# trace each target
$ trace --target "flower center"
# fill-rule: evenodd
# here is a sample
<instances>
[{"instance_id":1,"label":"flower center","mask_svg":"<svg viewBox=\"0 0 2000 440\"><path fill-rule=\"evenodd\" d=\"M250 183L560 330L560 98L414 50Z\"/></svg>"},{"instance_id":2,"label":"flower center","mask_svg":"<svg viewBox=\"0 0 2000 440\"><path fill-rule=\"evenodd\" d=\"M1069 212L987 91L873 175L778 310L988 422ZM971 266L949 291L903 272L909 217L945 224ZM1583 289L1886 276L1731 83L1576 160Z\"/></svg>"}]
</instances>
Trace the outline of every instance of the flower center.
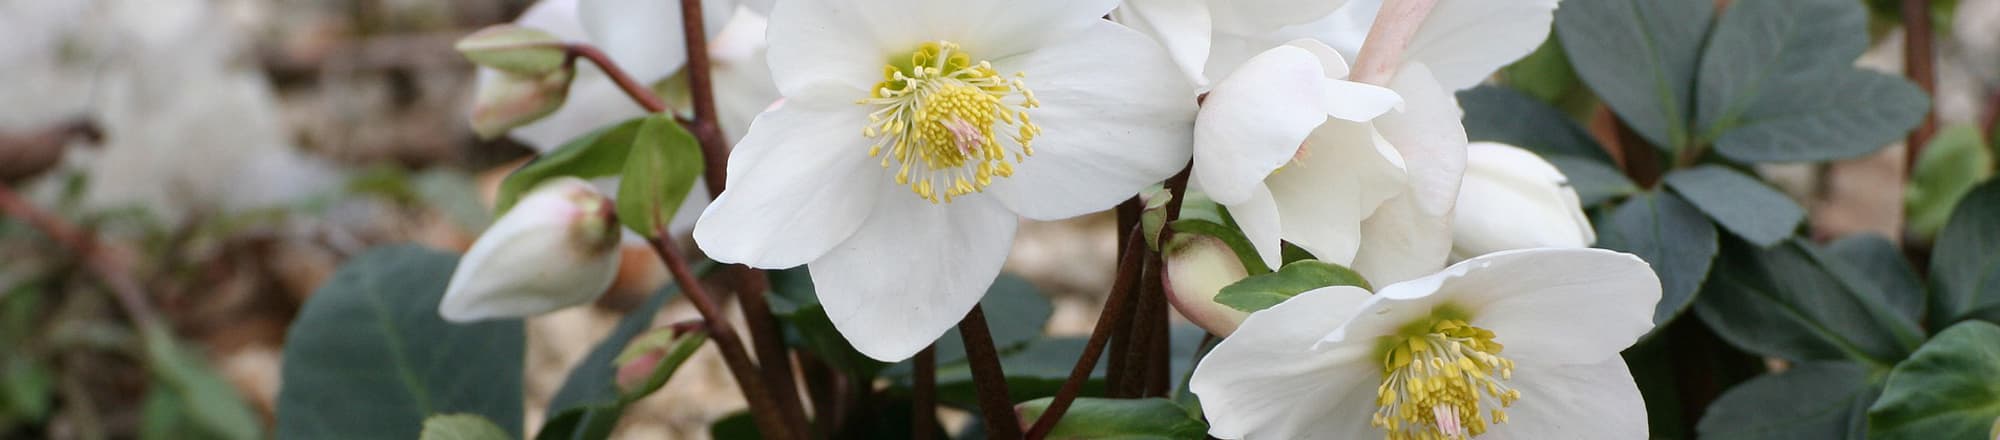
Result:
<instances>
[{"instance_id":1,"label":"flower center","mask_svg":"<svg viewBox=\"0 0 2000 440\"><path fill-rule=\"evenodd\" d=\"M1011 79L1000 74L986 61L974 62L970 55L949 41L926 42L910 54L907 64L897 59L884 67L884 79L871 90L870 96L856 104L877 106L862 134L875 140L869 151L870 157L882 156L881 166L898 168L894 179L931 203L950 202L953 198L985 190L995 178L1012 176L1015 164L1034 154L1031 143L1041 129L1029 120L1027 110L1040 105L1022 81L1025 75L1017 72Z\"/></svg>"},{"instance_id":2,"label":"flower center","mask_svg":"<svg viewBox=\"0 0 2000 440\"><path fill-rule=\"evenodd\" d=\"M1378 389L1377 410L1371 421L1372 425L1386 430L1388 440L1466 439L1485 433L1489 422L1496 425L1508 421L1504 409L1521 398L1520 393L1501 382L1511 379L1514 363L1498 355L1503 347L1494 341L1492 331L1468 325L1463 319L1435 319L1406 328L1402 334L1385 338L1383 361L1384 380Z\"/></svg>"}]
</instances>

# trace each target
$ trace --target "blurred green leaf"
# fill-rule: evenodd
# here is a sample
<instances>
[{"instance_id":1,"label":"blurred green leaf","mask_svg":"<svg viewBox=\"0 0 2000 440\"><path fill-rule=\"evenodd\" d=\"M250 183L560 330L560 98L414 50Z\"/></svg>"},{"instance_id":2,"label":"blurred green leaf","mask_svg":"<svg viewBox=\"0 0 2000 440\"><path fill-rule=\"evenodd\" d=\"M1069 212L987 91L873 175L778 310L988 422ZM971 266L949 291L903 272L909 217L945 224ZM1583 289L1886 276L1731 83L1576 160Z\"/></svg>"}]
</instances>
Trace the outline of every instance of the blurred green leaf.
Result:
<instances>
[{"instance_id":1,"label":"blurred green leaf","mask_svg":"<svg viewBox=\"0 0 2000 440\"><path fill-rule=\"evenodd\" d=\"M671 327L653 329L634 340L614 361L621 369L620 373L645 372L645 377L620 377L621 401L629 403L643 398L659 390L687 359L708 341L708 335L705 329L679 329ZM648 370L629 372L623 369L650 365Z\"/></svg>"},{"instance_id":2,"label":"blurred green leaf","mask_svg":"<svg viewBox=\"0 0 2000 440\"><path fill-rule=\"evenodd\" d=\"M1872 286L1848 282L1830 273L1821 261L1828 259L1804 241L1797 239L1764 249L1736 240L1724 240L1723 254L1695 306L1698 316L1724 340L1755 353L1797 361L1820 360L1851 360L1878 367L1886 367L1908 355L1921 341L1921 332L1914 322L1898 314L1876 294L1859 292Z\"/></svg>"},{"instance_id":3,"label":"blurred green leaf","mask_svg":"<svg viewBox=\"0 0 2000 440\"><path fill-rule=\"evenodd\" d=\"M561 38L542 30L511 24L500 24L487 27L462 38L455 43L454 48L476 65L518 75L543 75L563 68L570 60Z\"/></svg>"},{"instance_id":4,"label":"blurred green leaf","mask_svg":"<svg viewBox=\"0 0 2000 440\"><path fill-rule=\"evenodd\" d=\"M1920 322L1923 318L1926 295L1919 276L1896 244L1881 236L1870 233L1860 233L1841 238L1825 246L1825 252L1835 257L1825 263L1835 276L1850 276L1856 278L1852 283L1872 287L1868 289L1857 289L1863 293L1881 294L1880 300L1900 315L1912 322Z\"/></svg>"},{"instance_id":5,"label":"blurred green leaf","mask_svg":"<svg viewBox=\"0 0 2000 440\"><path fill-rule=\"evenodd\" d=\"M1968 439L1987 437L2000 413L2000 366L2000 326L1981 321L1968 321L1948 327L1906 360L1897 365L1887 378L1887 385L1880 398L1869 411L1870 438L1889 440Z\"/></svg>"},{"instance_id":6,"label":"blurred green leaf","mask_svg":"<svg viewBox=\"0 0 2000 440\"><path fill-rule=\"evenodd\" d=\"M2000 322L2000 180L1993 180L1976 187L1961 199L1939 236L1930 259L1931 293L1928 324L1935 328L1942 328L1961 320L1980 319L1990 322Z\"/></svg>"},{"instance_id":7,"label":"blurred green leaf","mask_svg":"<svg viewBox=\"0 0 2000 440\"><path fill-rule=\"evenodd\" d=\"M1551 35L1535 51L1501 70L1499 76L1504 84L1529 95L1540 101L1565 110L1574 111L1595 103L1582 84L1562 48L1559 36Z\"/></svg>"},{"instance_id":8,"label":"blurred green leaf","mask_svg":"<svg viewBox=\"0 0 2000 440\"><path fill-rule=\"evenodd\" d=\"M1665 176L1664 180L1667 186L1672 189L1727 230L1758 246L1770 246L1793 235L1805 216L1804 210L1788 197L1754 178L1718 165L1705 165L1696 168L1677 170Z\"/></svg>"},{"instance_id":9,"label":"blurred green leaf","mask_svg":"<svg viewBox=\"0 0 2000 440\"><path fill-rule=\"evenodd\" d=\"M24 352L10 352L0 362L0 419L16 417L29 421L38 422L44 419L49 413L51 400L54 396L54 376L46 365L41 361Z\"/></svg>"},{"instance_id":10,"label":"blurred green leaf","mask_svg":"<svg viewBox=\"0 0 2000 440\"><path fill-rule=\"evenodd\" d=\"M306 303L288 331L277 411L278 438L409 438L418 434L427 415L446 413L473 413L503 423L510 436L518 437L523 413L522 381L524 353L523 325L519 319L458 325L444 321L436 310L458 259L452 255L409 245L378 248L350 259Z\"/></svg>"},{"instance_id":11,"label":"blurred green leaf","mask_svg":"<svg viewBox=\"0 0 2000 440\"><path fill-rule=\"evenodd\" d=\"M1662 328L1689 305L1708 274L1718 249L1715 226L1693 206L1675 195L1659 192L1650 192L1634 196L1594 223L1599 233L1598 247L1632 253L1650 263L1661 279L1663 291L1654 316L1655 328Z\"/></svg>"},{"instance_id":12,"label":"blurred green leaf","mask_svg":"<svg viewBox=\"0 0 2000 440\"><path fill-rule=\"evenodd\" d=\"M1214 298L1215 302L1246 312L1254 312L1268 308L1307 291L1330 286L1355 286L1367 290L1373 290L1362 276L1350 269L1340 265L1316 260L1308 260L1287 264L1274 273L1253 275L1223 288Z\"/></svg>"},{"instance_id":13,"label":"blurred green leaf","mask_svg":"<svg viewBox=\"0 0 2000 440\"><path fill-rule=\"evenodd\" d=\"M1118 399L1084 397L1074 400L1061 419L1049 433L1047 438L1070 440L1100 439L1204 439L1208 428L1206 423L1192 416L1188 410L1168 400L1159 398L1135 399ZM1052 398L1042 398L1021 403L1016 407L1022 420L1035 420L1041 416L1052 402Z\"/></svg>"},{"instance_id":14,"label":"blurred green leaf","mask_svg":"<svg viewBox=\"0 0 2000 440\"><path fill-rule=\"evenodd\" d=\"M1992 176L1994 169L1994 160L1976 126L1958 125L1942 130L1924 148L1912 172L1909 185L1905 187L1905 211L1911 232L1920 237L1933 237L1949 218L1953 207L1974 186Z\"/></svg>"},{"instance_id":15,"label":"blurred green leaf","mask_svg":"<svg viewBox=\"0 0 2000 440\"><path fill-rule=\"evenodd\" d=\"M1464 112L1463 125L1469 140L1497 142L1516 146L1533 151L1545 157L1570 156L1606 164L1612 163L1612 159L1588 133L1565 113L1521 92L1504 87L1484 85L1457 93L1457 97Z\"/></svg>"},{"instance_id":16,"label":"blurred green leaf","mask_svg":"<svg viewBox=\"0 0 2000 440\"><path fill-rule=\"evenodd\" d=\"M234 386L218 375L202 356L184 347L165 328L149 327L141 329L149 368L156 380L153 392L164 392L177 399L177 406L184 415L189 428L204 433L204 437L247 440L261 437L262 425L259 419L242 399Z\"/></svg>"},{"instance_id":17,"label":"blurred green leaf","mask_svg":"<svg viewBox=\"0 0 2000 440\"><path fill-rule=\"evenodd\" d=\"M1899 77L1858 70L1852 63L1867 47L1866 15L1861 5L1853 0L1760 0L1734 3L1719 20L1703 54L1696 104L1701 142L1712 141L1723 156L1740 161L1819 161L1853 157L1872 152L1904 136L1929 109L1929 100L1918 88Z\"/></svg>"},{"instance_id":18,"label":"blurred green leaf","mask_svg":"<svg viewBox=\"0 0 2000 440\"><path fill-rule=\"evenodd\" d=\"M660 308L679 293L677 286L669 285L656 292L637 308L626 313L610 334L598 342L587 356L571 368L565 381L548 403L549 415L541 431L534 438L545 440L566 439L599 439L607 437L622 413L625 401L615 381L618 371L614 360L632 340L651 326Z\"/></svg>"},{"instance_id":19,"label":"blurred green leaf","mask_svg":"<svg viewBox=\"0 0 2000 440\"><path fill-rule=\"evenodd\" d=\"M1577 193L1581 204L1586 207L1621 197L1629 196L1644 191L1619 171L1606 163L1572 156L1558 155L1543 157L1564 174L1568 183Z\"/></svg>"},{"instance_id":20,"label":"blurred green leaf","mask_svg":"<svg viewBox=\"0 0 2000 440\"><path fill-rule=\"evenodd\" d=\"M570 141L549 153L539 157L511 173L501 183L495 201L495 216L503 214L527 192L546 179L562 176L573 176L587 179L617 175L624 170L626 158L646 118L635 118L623 122L599 128Z\"/></svg>"},{"instance_id":21,"label":"blurred green leaf","mask_svg":"<svg viewBox=\"0 0 2000 440\"><path fill-rule=\"evenodd\" d=\"M514 438L491 421L480 415L474 414L451 414L447 415L436 415L425 419L419 440L505 440Z\"/></svg>"},{"instance_id":22,"label":"blurred green leaf","mask_svg":"<svg viewBox=\"0 0 2000 440\"><path fill-rule=\"evenodd\" d=\"M1763 375L1728 390L1708 407L1697 428L1703 439L1796 440L1865 439L1868 408L1880 392L1880 385L1872 381L1868 367L1848 362L1810 362L1794 365L1786 371Z\"/></svg>"},{"instance_id":23,"label":"blurred green leaf","mask_svg":"<svg viewBox=\"0 0 2000 440\"><path fill-rule=\"evenodd\" d=\"M1555 13L1554 28L1577 74L1625 123L1651 143L1669 151L1689 145L1688 128L1694 102L1693 92L1702 43L1715 14L1713 1L1598 0L1572 2L1562 5Z\"/></svg>"},{"instance_id":24,"label":"blurred green leaf","mask_svg":"<svg viewBox=\"0 0 2000 440\"><path fill-rule=\"evenodd\" d=\"M1240 230L1227 224L1204 219L1178 219L1171 225L1176 233L1198 234L1221 240L1236 256L1248 273L1252 275L1270 273L1270 269L1257 254L1253 246Z\"/></svg>"},{"instance_id":25,"label":"blurred green leaf","mask_svg":"<svg viewBox=\"0 0 2000 440\"><path fill-rule=\"evenodd\" d=\"M625 227L649 238L665 232L675 213L703 173L704 166L701 148L695 138L666 114L657 114L644 119L625 161L616 202L618 217Z\"/></svg>"}]
</instances>

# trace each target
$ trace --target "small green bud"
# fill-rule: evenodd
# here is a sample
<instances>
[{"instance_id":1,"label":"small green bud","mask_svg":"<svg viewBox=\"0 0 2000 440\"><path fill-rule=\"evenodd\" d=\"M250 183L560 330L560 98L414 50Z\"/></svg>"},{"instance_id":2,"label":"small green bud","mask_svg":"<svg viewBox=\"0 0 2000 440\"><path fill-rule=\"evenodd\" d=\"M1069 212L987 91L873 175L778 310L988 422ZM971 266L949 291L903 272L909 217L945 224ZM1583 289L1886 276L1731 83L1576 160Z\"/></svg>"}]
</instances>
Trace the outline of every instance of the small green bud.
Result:
<instances>
[{"instance_id":1,"label":"small green bud","mask_svg":"<svg viewBox=\"0 0 2000 440\"><path fill-rule=\"evenodd\" d=\"M485 140L497 137L516 127L533 122L558 110L566 100L573 69L564 68L541 76L532 76L500 72L489 80L481 83L476 95L470 120L476 133Z\"/></svg>"},{"instance_id":2,"label":"small green bud","mask_svg":"<svg viewBox=\"0 0 2000 440\"><path fill-rule=\"evenodd\" d=\"M570 60L562 41L552 34L537 29L508 24L501 24L486 28L460 39L454 47L476 65L512 74L537 77L566 69Z\"/></svg>"},{"instance_id":3,"label":"small green bud","mask_svg":"<svg viewBox=\"0 0 2000 440\"><path fill-rule=\"evenodd\" d=\"M698 323L684 323L652 329L632 340L614 361L616 372L615 381L623 396L628 401L640 399L661 388L674 371L708 339L707 334Z\"/></svg>"}]
</instances>

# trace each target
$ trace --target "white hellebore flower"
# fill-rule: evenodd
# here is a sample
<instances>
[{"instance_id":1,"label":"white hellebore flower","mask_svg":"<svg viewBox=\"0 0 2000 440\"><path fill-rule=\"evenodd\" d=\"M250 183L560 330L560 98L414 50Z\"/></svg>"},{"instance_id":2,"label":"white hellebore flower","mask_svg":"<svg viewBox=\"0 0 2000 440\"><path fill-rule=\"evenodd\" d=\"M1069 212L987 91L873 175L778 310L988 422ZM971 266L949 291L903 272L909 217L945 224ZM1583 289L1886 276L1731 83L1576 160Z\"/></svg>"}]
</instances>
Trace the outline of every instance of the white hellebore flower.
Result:
<instances>
[{"instance_id":1,"label":"white hellebore flower","mask_svg":"<svg viewBox=\"0 0 2000 440\"><path fill-rule=\"evenodd\" d=\"M1488 142L1475 142L1468 145L1468 167L1459 195L1453 223L1453 258L1462 259L1503 250L1550 247L1567 248L1589 247L1595 240L1594 230L1582 211L1578 194L1556 167L1532 152L1510 145Z\"/></svg>"},{"instance_id":2,"label":"white hellebore flower","mask_svg":"<svg viewBox=\"0 0 2000 440\"><path fill-rule=\"evenodd\" d=\"M994 280L1011 245L1019 217L1050 221L1107 209L1186 165L1195 103L1193 87L1178 72L1162 48L1141 34L1101 18L1118 3L1114 0L782 0L775 4L769 24L769 64L785 103L758 117L729 160L727 190L701 215L694 235L701 248L716 260L772 269L806 264L833 325L862 353L881 360L905 359L934 341L972 308Z\"/></svg>"},{"instance_id":3,"label":"white hellebore flower","mask_svg":"<svg viewBox=\"0 0 2000 440\"><path fill-rule=\"evenodd\" d=\"M536 186L477 239L455 269L438 310L447 321L462 322L531 316L594 300L610 287L619 265L619 225L612 213L612 203L585 181L569 176L546 181Z\"/></svg>"},{"instance_id":4,"label":"white hellebore flower","mask_svg":"<svg viewBox=\"0 0 2000 440\"><path fill-rule=\"evenodd\" d=\"M1323 439L1640 439L1649 432L1643 400L1619 353L1652 328L1653 307L1660 297L1660 283L1648 264L1631 255L1596 249L1534 249L1494 253L1464 261L1435 274L1383 287L1373 295L1356 287L1333 287L1310 291L1252 315L1197 365L1190 384L1211 423L1210 434L1221 438Z\"/></svg>"}]
</instances>

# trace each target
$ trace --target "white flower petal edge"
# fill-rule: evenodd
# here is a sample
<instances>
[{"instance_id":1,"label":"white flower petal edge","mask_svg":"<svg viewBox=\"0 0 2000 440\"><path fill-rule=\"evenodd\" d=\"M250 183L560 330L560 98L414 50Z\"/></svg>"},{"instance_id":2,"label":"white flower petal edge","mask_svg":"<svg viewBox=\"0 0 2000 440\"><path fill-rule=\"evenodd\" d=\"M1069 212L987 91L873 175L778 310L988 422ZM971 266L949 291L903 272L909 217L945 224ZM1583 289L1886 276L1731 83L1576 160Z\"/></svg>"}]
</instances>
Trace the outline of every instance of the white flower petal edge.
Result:
<instances>
[{"instance_id":1,"label":"white flower petal edge","mask_svg":"<svg viewBox=\"0 0 2000 440\"><path fill-rule=\"evenodd\" d=\"M1447 90L1463 90L1477 85L1501 68L1530 54L1548 38L1558 0L1520 0L1458 1L1448 0L1439 2L1413 37L1405 55L1407 61L1427 64L1438 80ZM1382 0L1355 0L1378 2Z\"/></svg>"},{"instance_id":2,"label":"white flower petal edge","mask_svg":"<svg viewBox=\"0 0 2000 440\"><path fill-rule=\"evenodd\" d=\"M1171 176L1187 166L1197 105L1193 86L1175 72L1173 63L1159 45L1143 35L1114 23L1094 19L1086 31L1031 53L993 61L997 71L1028 73L1025 82L1042 104L1030 113L1043 132L1035 140L1035 155L1017 164L1014 176L995 181L987 191L1019 215L1036 220L1059 220L1106 209ZM1116 67L1106 67L1106 54L1117 54Z\"/></svg>"},{"instance_id":3,"label":"white flower petal edge","mask_svg":"<svg viewBox=\"0 0 2000 440\"><path fill-rule=\"evenodd\" d=\"M1390 111L1403 101L1389 89L1344 81L1347 68L1338 54L1308 39L1265 51L1245 62L1243 66L1216 84L1203 103L1194 123L1194 172L1203 185L1201 189L1221 204L1241 203L1250 197L1250 190L1296 156L1309 135L1331 117L1357 122L1369 120Z\"/></svg>"},{"instance_id":4,"label":"white flower petal edge","mask_svg":"<svg viewBox=\"0 0 2000 440\"><path fill-rule=\"evenodd\" d=\"M1649 424L1643 398L1624 359L1615 355L1598 363L1554 366L1523 365L1516 370L1515 383L1525 397L1508 410L1510 421L1481 436L1481 440L1551 440L1648 439Z\"/></svg>"},{"instance_id":5,"label":"white flower petal edge","mask_svg":"<svg viewBox=\"0 0 2000 440\"><path fill-rule=\"evenodd\" d=\"M1199 87L1207 86L1208 81L1203 72L1210 50L1212 24L1207 0L1127 0L1111 13L1113 20L1152 37L1168 50L1171 57L1193 83Z\"/></svg>"},{"instance_id":6,"label":"white flower petal edge","mask_svg":"<svg viewBox=\"0 0 2000 440\"><path fill-rule=\"evenodd\" d=\"M1381 375L1371 346L1355 344L1313 351L1315 341L1338 326L1341 320L1328 318L1357 312L1370 295L1363 289L1342 286L1319 289L1303 293L1268 309L1251 314L1233 334L1215 347L1196 367L1188 387L1197 395L1211 424L1209 433L1215 437L1288 439L1303 438L1352 439L1371 438L1367 417L1373 412L1374 387Z\"/></svg>"},{"instance_id":7,"label":"white flower petal edge","mask_svg":"<svg viewBox=\"0 0 2000 440\"><path fill-rule=\"evenodd\" d=\"M1408 191L1386 202L1363 224L1362 244L1351 267L1378 286L1434 272L1448 261L1451 247L1451 219L1465 167L1467 139L1461 121L1463 113L1453 94L1439 85L1422 63L1408 63L1401 67L1389 86L1406 100L1405 107L1377 118L1373 125L1397 151L1408 168Z\"/></svg>"},{"instance_id":8,"label":"white flower petal edge","mask_svg":"<svg viewBox=\"0 0 2000 440\"><path fill-rule=\"evenodd\" d=\"M619 63L620 67L641 81L651 81L663 78L677 70L686 62L685 35L681 28L682 18L679 2L648 0L578 0L577 12L583 28L589 34L591 42ZM735 3L728 0L702 0L704 30L710 36L721 30L735 11Z\"/></svg>"},{"instance_id":9,"label":"white flower petal edge","mask_svg":"<svg viewBox=\"0 0 2000 440\"><path fill-rule=\"evenodd\" d=\"M1579 197L1560 170L1534 153L1511 145L1488 142L1473 142L1468 147L1468 170L1454 210L1453 231L1453 257L1460 259L1502 250L1545 247L1587 247L1595 241L1595 232L1581 209Z\"/></svg>"},{"instance_id":10,"label":"white flower petal edge","mask_svg":"<svg viewBox=\"0 0 2000 440\"><path fill-rule=\"evenodd\" d=\"M808 266L815 286L832 324L861 353L879 360L902 360L914 355L955 325L977 304L999 273L1013 239L1018 219L998 203L982 197L965 198L948 205L935 205L911 195L885 178L879 180L886 196L878 204L870 221L850 238Z\"/></svg>"},{"instance_id":11,"label":"white flower petal edge","mask_svg":"<svg viewBox=\"0 0 2000 440\"><path fill-rule=\"evenodd\" d=\"M850 104L820 105L809 101L791 102L757 117L751 130L729 159L728 189L709 206L695 225L694 238L711 259L769 269L791 268L815 260L861 228L880 197L910 198L906 192L884 192L878 187L890 177L866 152L871 141L857 133L867 120L867 108Z\"/></svg>"},{"instance_id":12,"label":"white flower petal edge","mask_svg":"<svg viewBox=\"0 0 2000 440\"><path fill-rule=\"evenodd\" d=\"M600 210L609 209L608 202L585 181L574 178L559 178L540 184L480 235L454 270L438 310L445 320L456 322L525 317L591 301L608 289L615 277L621 253L616 250L618 225Z\"/></svg>"},{"instance_id":13,"label":"white flower petal edge","mask_svg":"<svg viewBox=\"0 0 2000 440\"><path fill-rule=\"evenodd\" d=\"M952 40L978 56L993 61L1052 45L1073 43L1074 35L1092 27L1116 6L1116 0L968 0L946 1L924 0L787 0L776 3L771 12L770 57L774 78L782 94L789 97L803 93L811 87L836 86L855 90L850 96L862 96L882 78L882 66L890 60L890 51L901 57L927 41Z\"/></svg>"}]
</instances>

